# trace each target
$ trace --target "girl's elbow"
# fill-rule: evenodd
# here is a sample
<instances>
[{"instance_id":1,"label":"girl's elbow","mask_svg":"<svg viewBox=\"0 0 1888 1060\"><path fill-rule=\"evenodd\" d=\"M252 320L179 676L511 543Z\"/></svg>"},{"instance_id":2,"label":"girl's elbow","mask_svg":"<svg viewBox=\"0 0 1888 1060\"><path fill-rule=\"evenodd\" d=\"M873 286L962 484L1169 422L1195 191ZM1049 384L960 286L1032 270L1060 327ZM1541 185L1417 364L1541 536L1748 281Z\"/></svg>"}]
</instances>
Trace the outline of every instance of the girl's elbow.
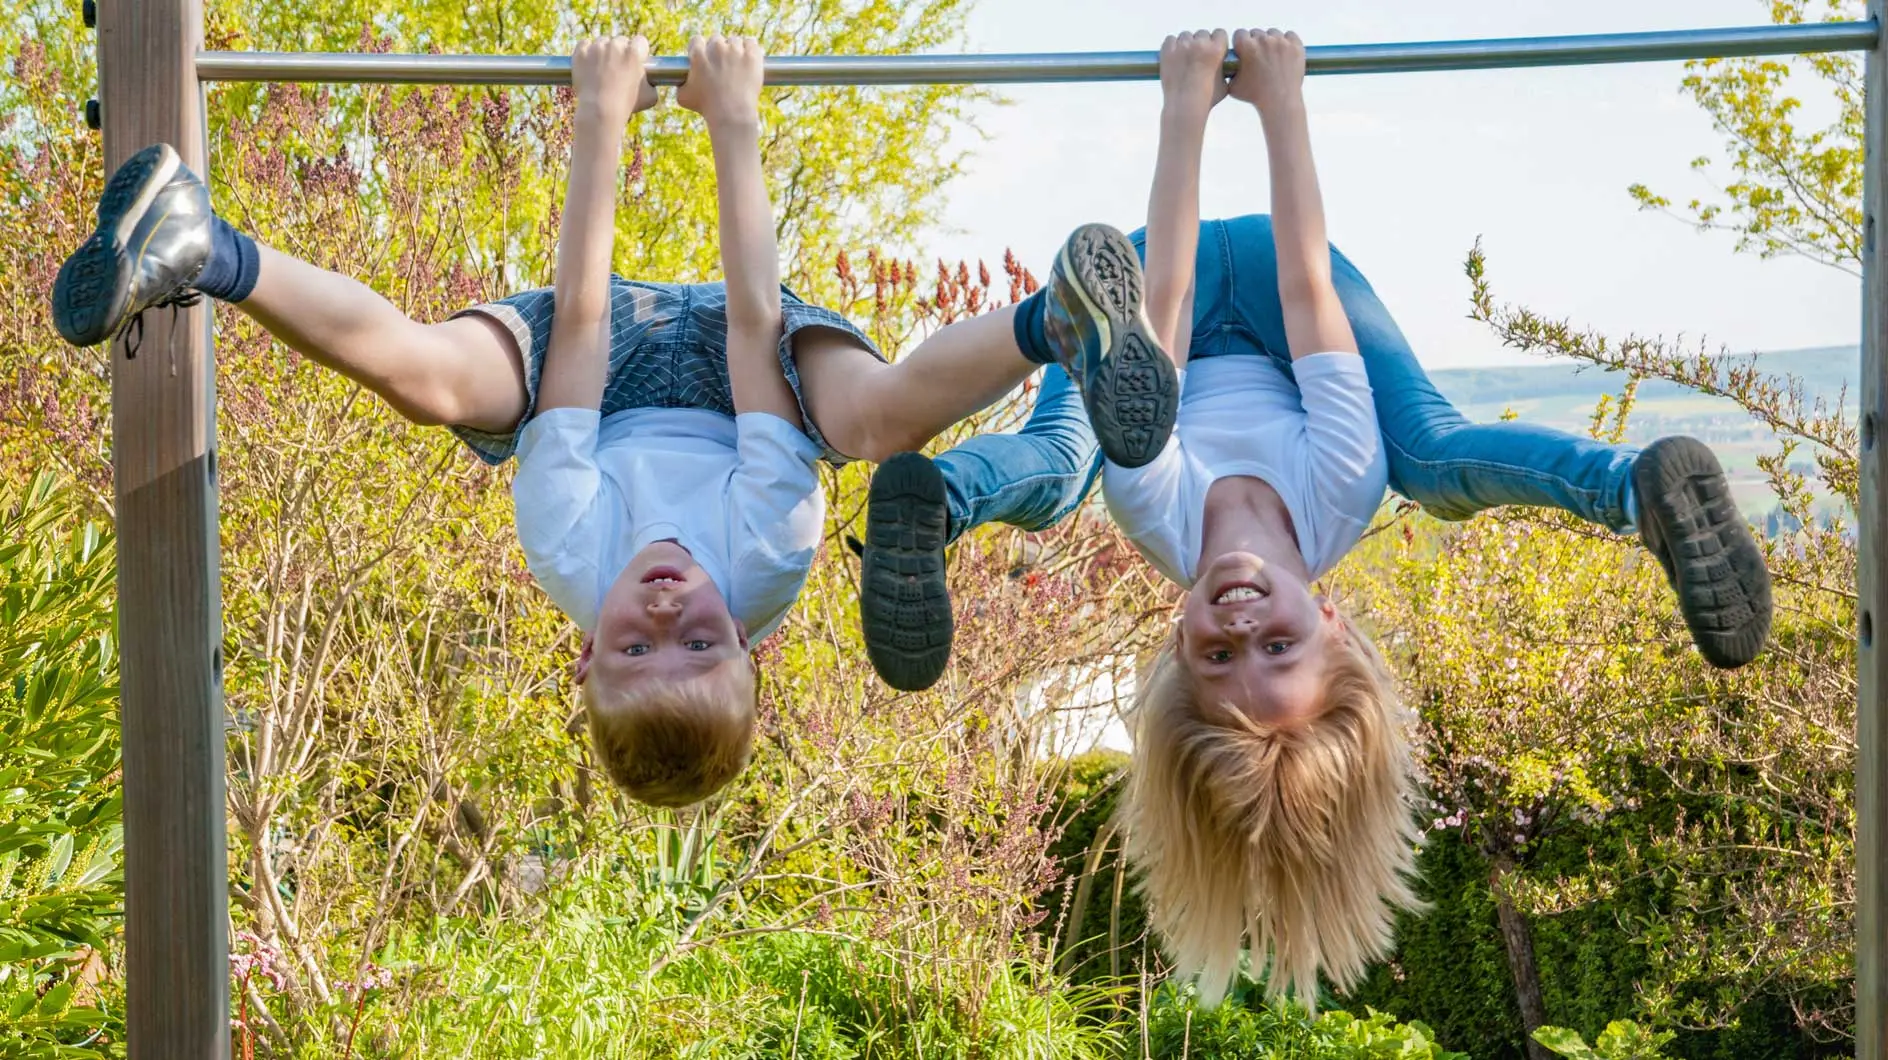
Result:
<instances>
[{"instance_id":1,"label":"girl's elbow","mask_svg":"<svg viewBox=\"0 0 1888 1060\"><path fill-rule=\"evenodd\" d=\"M1328 302L1337 303L1339 300L1328 267L1323 269L1312 268L1291 276L1280 275L1279 292L1282 303L1286 305L1313 306Z\"/></svg>"}]
</instances>

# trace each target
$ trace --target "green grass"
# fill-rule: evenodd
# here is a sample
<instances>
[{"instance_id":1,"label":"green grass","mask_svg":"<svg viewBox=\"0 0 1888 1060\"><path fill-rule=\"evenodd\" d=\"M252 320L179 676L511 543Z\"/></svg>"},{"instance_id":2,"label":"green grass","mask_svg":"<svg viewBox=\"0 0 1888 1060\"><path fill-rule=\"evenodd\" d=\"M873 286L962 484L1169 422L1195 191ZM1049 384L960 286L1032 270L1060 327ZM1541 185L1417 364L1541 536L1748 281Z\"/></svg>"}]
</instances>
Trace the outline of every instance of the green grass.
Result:
<instances>
[{"instance_id":1,"label":"green grass","mask_svg":"<svg viewBox=\"0 0 1888 1060\"><path fill-rule=\"evenodd\" d=\"M842 929L754 934L705 945L651 973L674 944L668 931L633 914L633 890L601 873L565 889L550 905L533 916L443 921L407 930L394 938L378 957L393 973L392 986L369 994L356 1033L354 1056L668 1058L855 1060L884 1057L993 1058L1118 1057L1126 1036L1115 1020L1121 992L1065 984L1020 967L984 970L979 997L965 991L965 969L938 970L889 941L848 936ZM302 1057L345 1056L345 1029L354 1019L352 1004L337 1004L326 1018L304 1020Z\"/></svg>"}]
</instances>

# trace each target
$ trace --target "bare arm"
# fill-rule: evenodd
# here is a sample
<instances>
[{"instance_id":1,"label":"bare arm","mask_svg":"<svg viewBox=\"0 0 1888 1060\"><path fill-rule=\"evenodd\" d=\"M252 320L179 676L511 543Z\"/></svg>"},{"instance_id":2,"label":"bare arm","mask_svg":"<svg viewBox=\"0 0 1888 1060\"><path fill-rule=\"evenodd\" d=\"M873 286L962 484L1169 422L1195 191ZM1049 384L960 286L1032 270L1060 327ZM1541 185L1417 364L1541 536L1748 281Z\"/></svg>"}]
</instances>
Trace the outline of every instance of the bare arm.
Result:
<instances>
[{"instance_id":1,"label":"bare arm","mask_svg":"<svg viewBox=\"0 0 1888 1060\"><path fill-rule=\"evenodd\" d=\"M539 392L539 411L557 408L600 409L610 347L610 262L614 239L616 177L628 118L656 99L642 72L649 48L643 37L584 40L573 53L573 79L577 92L572 154L559 236L554 293L554 315Z\"/></svg>"},{"instance_id":2,"label":"bare arm","mask_svg":"<svg viewBox=\"0 0 1888 1060\"><path fill-rule=\"evenodd\" d=\"M1227 92L1221 68L1229 47L1225 31L1200 31L1167 38L1160 51L1163 103L1159 148L1147 215L1145 277L1145 307L1156 338L1178 366L1185 366L1187 351L1180 344L1180 321L1194 278L1194 265L1198 242L1200 169L1206 124L1212 109Z\"/></svg>"},{"instance_id":3,"label":"bare arm","mask_svg":"<svg viewBox=\"0 0 1888 1060\"><path fill-rule=\"evenodd\" d=\"M1293 358L1328 352L1358 352L1355 338L1331 279L1331 260L1322 200L1313 159L1303 90L1305 52L1297 35L1241 30L1233 41L1242 66L1232 85L1232 94L1255 104L1261 115L1268 151L1279 290L1289 348Z\"/></svg>"},{"instance_id":4,"label":"bare arm","mask_svg":"<svg viewBox=\"0 0 1888 1060\"><path fill-rule=\"evenodd\" d=\"M759 150L759 106L763 53L754 39L718 37L690 41L688 80L678 92L678 103L705 116L716 166L721 252L727 295L727 359L733 404L737 412L766 412L801 426L799 406L777 356L782 327L779 256L772 209Z\"/></svg>"}]
</instances>

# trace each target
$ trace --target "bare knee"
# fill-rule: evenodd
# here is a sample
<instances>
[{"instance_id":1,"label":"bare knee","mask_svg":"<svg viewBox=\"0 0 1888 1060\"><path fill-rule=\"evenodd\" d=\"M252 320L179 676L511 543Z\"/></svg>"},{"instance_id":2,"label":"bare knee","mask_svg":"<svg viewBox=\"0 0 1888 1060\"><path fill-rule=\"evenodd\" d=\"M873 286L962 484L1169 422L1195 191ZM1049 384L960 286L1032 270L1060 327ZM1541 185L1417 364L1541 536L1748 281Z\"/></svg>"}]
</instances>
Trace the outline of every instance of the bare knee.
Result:
<instances>
[{"instance_id":1,"label":"bare knee","mask_svg":"<svg viewBox=\"0 0 1888 1060\"><path fill-rule=\"evenodd\" d=\"M404 337L408 354L395 360L398 375L373 388L407 420L421 426L457 425L499 434L512 429L523 414L527 398L523 365L513 338L489 318L474 314L435 325L419 325Z\"/></svg>"},{"instance_id":2,"label":"bare knee","mask_svg":"<svg viewBox=\"0 0 1888 1060\"><path fill-rule=\"evenodd\" d=\"M435 370L440 356L422 345L414 344L407 347L408 352L390 362L384 376L361 379L404 419L418 426L436 426L464 424L475 411L462 380L451 373Z\"/></svg>"},{"instance_id":3,"label":"bare knee","mask_svg":"<svg viewBox=\"0 0 1888 1060\"><path fill-rule=\"evenodd\" d=\"M795 335L795 354L806 408L829 447L848 457L878 464L896 453L921 448L930 438L905 410L897 377L898 367L884 363L847 334L823 328L809 328Z\"/></svg>"},{"instance_id":4,"label":"bare knee","mask_svg":"<svg viewBox=\"0 0 1888 1060\"><path fill-rule=\"evenodd\" d=\"M918 451L931 441L933 436L927 432L913 429L906 424L891 423L879 425L867 442L871 455L865 458L880 464L901 452Z\"/></svg>"},{"instance_id":5,"label":"bare knee","mask_svg":"<svg viewBox=\"0 0 1888 1060\"><path fill-rule=\"evenodd\" d=\"M882 463L900 452L919 450L931 440L931 435L912 426L893 405L868 399L852 405L830 431L823 421L819 426L829 445L843 455L873 463Z\"/></svg>"},{"instance_id":6,"label":"bare knee","mask_svg":"<svg viewBox=\"0 0 1888 1060\"><path fill-rule=\"evenodd\" d=\"M453 394L443 388L407 386L383 396L399 415L417 426L443 426L463 424L466 410L463 403Z\"/></svg>"}]
</instances>

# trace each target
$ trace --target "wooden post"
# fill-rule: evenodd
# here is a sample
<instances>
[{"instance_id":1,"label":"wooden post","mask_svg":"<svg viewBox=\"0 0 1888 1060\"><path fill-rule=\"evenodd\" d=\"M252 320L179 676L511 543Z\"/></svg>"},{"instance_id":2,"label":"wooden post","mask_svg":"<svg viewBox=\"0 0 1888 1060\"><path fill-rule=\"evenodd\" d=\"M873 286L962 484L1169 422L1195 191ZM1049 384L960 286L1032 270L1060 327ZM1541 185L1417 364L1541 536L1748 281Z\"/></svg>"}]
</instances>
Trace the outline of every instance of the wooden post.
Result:
<instances>
[{"instance_id":1,"label":"wooden post","mask_svg":"<svg viewBox=\"0 0 1888 1060\"><path fill-rule=\"evenodd\" d=\"M1858 666L1856 893L1856 1047L1858 1060L1888 1060L1888 864L1888 685L1881 650L1873 644L1874 626L1888 623L1888 495L1879 434L1888 420L1888 272L1882 224L1888 221L1888 175L1881 171L1888 159L1888 38L1886 34L1866 56L1866 93L1862 335L1860 384L1861 444L1859 505ZM1880 25L1888 16L1888 0L1869 0L1868 12Z\"/></svg>"},{"instance_id":2,"label":"wooden post","mask_svg":"<svg viewBox=\"0 0 1888 1060\"><path fill-rule=\"evenodd\" d=\"M130 1056L153 1060L229 1060L226 805L213 376L208 310L148 311L134 355L121 340L111 349L125 808L127 1017ZM98 5L100 95L107 171L153 142L170 142L195 172L205 173L206 149L195 57L202 41L202 0L105 0Z\"/></svg>"}]
</instances>

